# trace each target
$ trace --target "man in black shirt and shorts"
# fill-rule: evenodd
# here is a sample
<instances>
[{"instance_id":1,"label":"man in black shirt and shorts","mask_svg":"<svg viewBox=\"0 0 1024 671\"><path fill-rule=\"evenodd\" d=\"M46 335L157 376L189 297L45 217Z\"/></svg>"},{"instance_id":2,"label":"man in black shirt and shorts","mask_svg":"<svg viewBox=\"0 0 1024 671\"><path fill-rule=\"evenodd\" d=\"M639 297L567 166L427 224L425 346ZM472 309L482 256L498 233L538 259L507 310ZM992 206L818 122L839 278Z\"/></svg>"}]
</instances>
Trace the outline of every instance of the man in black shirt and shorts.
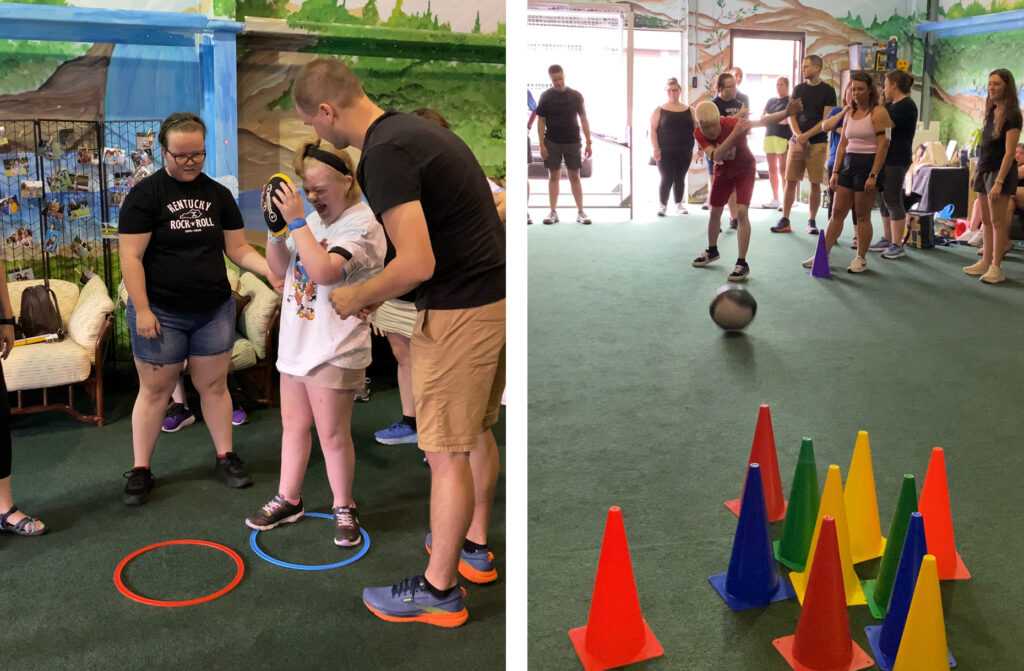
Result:
<instances>
[{"instance_id":1,"label":"man in black shirt and shorts","mask_svg":"<svg viewBox=\"0 0 1024 671\"><path fill-rule=\"evenodd\" d=\"M496 421L505 378L505 236L485 175L470 149L454 133L431 120L380 108L366 96L358 79L344 64L334 58L320 58L303 66L292 87L298 117L336 147L354 146L362 151L356 176L368 202L394 246L395 256L382 272L366 282L340 287L331 292L331 303L342 318L356 314L364 318L383 301L416 289L417 320L411 343L413 389L416 407L419 448L426 451L431 469L431 532L425 541L430 557L426 571L391 586L364 589L363 602L378 617L391 622L423 622L444 627L460 626L468 617L457 574L477 583L493 582L497 577L486 536L499 470L499 454L490 428Z\"/></svg>"},{"instance_id":2,"label":"man in black shirt and shorts","mask_svg":"<svg viewBox=\"0 0 1024 671\"><path fill-rule=\"evenodd\" d=\"M815 219L821 198L821 185L825 180L824 168L828 153L828 135L821 131L822 120L827 117L830 110L837 105L836 93L833 87L819 78L823 63L818 55L809 55L803 61L802 67L805 80L793 89L792 99L802 101L803 112L788 119L794 134L790 142L783 207L783 215L771 231L778 233L791 231L789 216L796 197L798 183L806 174L810 182L809 216L806 232L813 235L819 234Z\"/></svg>"},{"instance_id":3,"label":"man in black shirt and shorts","mask_svg":"<svg viewBox=\"0 0 1024 671\"><path fill-rule=\"evenodd\" d=\"M557 207L561 166L564 161L577 210L577 223L590 225L591 221L583 210L583 196L580 175L583 155L589 159L592 154L591 136L582 94L566 86L562 67L556 64L549 67L552 87L542 93L535 112L542 156L549 175L549 198L551 210L548 216L543 219L544 224L558 223ZM580 131L581 127L586 141L584 150L581 156Z\"/></svg>"}]
</instances>

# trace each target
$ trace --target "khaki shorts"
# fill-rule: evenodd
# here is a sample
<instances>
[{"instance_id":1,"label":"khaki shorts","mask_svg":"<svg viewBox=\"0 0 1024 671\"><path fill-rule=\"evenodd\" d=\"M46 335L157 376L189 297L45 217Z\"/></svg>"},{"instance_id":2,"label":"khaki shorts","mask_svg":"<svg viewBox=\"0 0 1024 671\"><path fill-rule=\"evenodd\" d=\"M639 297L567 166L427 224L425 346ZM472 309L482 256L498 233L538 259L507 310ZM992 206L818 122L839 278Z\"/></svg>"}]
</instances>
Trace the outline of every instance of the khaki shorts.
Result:
<instances>
[{"instance_id":1,"label":"khaki shorts","mask_svg":"<svg viewBox=\"0 0 1024 671\"><path fill-rule=\"evenodd\" d=\"M803 179L805 173L812 184L820 184L825 182L824 175L825 162L828 154L828 143L811 144L805 152L797 143L791 143L787 162L786 181L799 181Z\"/></svg>"},{"instance_id":2,"label":"khaki shorts","mask_svg":"<svg viewBox=\"0 0 1024 671\"><path fill-rule=\"evenodd\" d=\"M339 390L354 390L359 388L364 384L365 376L365 368L356 369L344 368L325 362L306 375L293 375L282 372L281 375L298 382L314 387Z\"/></svg>"},{"instance_id":3,"label":"khaki shorts","mask_svg":"<svg viewBox=\"0 0 1024 671\"><path fill-rule=\"evenodd\" d=\"M481 307L453 310L424 310L419 312L416 327L411 340L412 381L415 400L419 449L429 452L466 452L475 449L480 434L497 422L501 396L505 385L505 322L506 300L502 300Z\"/></svg>"}]
</instances>

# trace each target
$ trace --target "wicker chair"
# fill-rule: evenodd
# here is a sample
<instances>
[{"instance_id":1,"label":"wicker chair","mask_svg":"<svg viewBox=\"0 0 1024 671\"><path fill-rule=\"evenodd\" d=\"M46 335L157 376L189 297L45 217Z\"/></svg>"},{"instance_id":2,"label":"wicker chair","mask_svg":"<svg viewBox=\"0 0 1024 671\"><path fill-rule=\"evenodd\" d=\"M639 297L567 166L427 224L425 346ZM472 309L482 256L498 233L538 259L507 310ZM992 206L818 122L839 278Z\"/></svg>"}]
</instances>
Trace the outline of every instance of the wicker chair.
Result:
<instances>
[{"instance_id":1,"label":"wicker chair","mask_svg":"<svg viewBox=\"0 0 1024 671\"><path fill-rule=\"evenodd\" d=\"M5 380L9 391L17 397L11 409L13 415L58 410L66 412L79 420L103 425L103 354L107 338L112 329L114 305L102 280L95 276L80 290L75 283L51 279L50 286L57 298L58 307L68 335L62 341L15 347L4 364ZM42 280L12 282L8 284L14 315L20 314L21 293L29 286L44 284ZM94 414L84 414L75 408L74 395L75 385L82 385L94 402ZM66 400L52 400L51 390L66 387ZM41 403L29 403L26 398L32 390L41 390Z\"/></svg>"}]
</instances>

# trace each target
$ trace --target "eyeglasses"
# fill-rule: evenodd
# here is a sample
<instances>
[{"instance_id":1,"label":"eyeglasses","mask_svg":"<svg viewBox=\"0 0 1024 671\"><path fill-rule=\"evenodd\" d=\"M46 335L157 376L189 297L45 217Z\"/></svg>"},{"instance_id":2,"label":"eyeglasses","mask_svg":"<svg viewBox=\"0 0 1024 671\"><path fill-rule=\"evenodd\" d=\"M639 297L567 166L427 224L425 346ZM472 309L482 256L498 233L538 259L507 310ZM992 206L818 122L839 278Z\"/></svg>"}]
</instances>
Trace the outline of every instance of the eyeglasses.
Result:
<instances>
[{"instance_id":1,"label":"eyeglasses","mask_svg":"<svg viewBox=\"0 0 1024 671\"><path fill-rule=\"evenodd\" d=\"M178 154L167 151L167 154L173 158L177 165L185 165L190 162L195 164L204 161L207 153L204 151L189 153L182 153Z\"/></svg>"}]
</instances>

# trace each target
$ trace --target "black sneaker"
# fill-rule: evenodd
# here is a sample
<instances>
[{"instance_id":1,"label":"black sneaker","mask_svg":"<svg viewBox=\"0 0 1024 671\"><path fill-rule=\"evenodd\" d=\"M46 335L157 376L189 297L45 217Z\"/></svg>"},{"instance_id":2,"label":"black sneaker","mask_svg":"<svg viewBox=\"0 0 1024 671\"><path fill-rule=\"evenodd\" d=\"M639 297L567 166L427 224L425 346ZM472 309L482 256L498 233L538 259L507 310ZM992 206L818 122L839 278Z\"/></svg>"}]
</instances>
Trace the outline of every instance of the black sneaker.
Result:
<instances>
[{"instance_id":1,"label":"black sneaker","mask_svg":"<svg viewBox=\"0 0 1024 671\"><path fill-rule=\"evenodd\" d=\"M217 458L214 474L215 478L233 488L242 488L250 486L252 482L245 470L244 463L236 453L232 452L228 452L222 457Z\"/></svg>"},{"instance_id":2,"label":"black sneaker","mask_svg":"<svg viewBox=\"0 0 1024 671\"><path fill-rule=\"evenodd\" d=\"M340 506L332 508L335 524L334 541L336 545L348 547L358 545L362 539L356 506Z\"/></svg>"},{"instance_id":3,"label":"black sneaker","mask_svg":"<svg viewBox=\"0 0 1024 671\"><path fill-rule=\"evenodd\" d=\"M732 230L736 230L738 227L738 219L734 218L731 218L729 224L729 228Z\"/></svg>"},{"instance_id":4,"label":"black sneaker","mask_svg":"<svg viewBox=\"0 0 1024 671\"><path fill-rule=\"evenodd\" d=\"M716 251L713 253L708 250L706 250L691 263L695 267L703 267L720 258L720 254Z\"/></svg>"},{"instance_id":5,"label":"black sneaker","mask_svg":"<svg viewBox=\"0 0 1024 671\"><path fill-rule=\"evenodd\" d=\"M732 272L728 275L727 279L731 282L741 282L746 281L750 273L749 266L746 265L736 264Z\"/></svg>"},{"instance_id":6,"label":"black sneaker","mask_svg":"<svg viewBox=\"0 0 1024 671\"><path fill-rule=\"evenodd\" d=\"M128 480L124 489L123 500L126 505L141 505L147 502L155 481L149 468L136 467L122 475Z\"/></svg>"},{"instance_id":7,"label":"black sneaker","mask_svg":"<svg viewBox=\"0 0 1024 671\"><path fill-rule=\"evenodd\" d=\"M304 511L301 499L297 505L290 503L279 493L252 516L246 519L245 523L248 527L263 531L272 529L281 524L296 522L304 517Z\"/></svg>"}]
</instances>

